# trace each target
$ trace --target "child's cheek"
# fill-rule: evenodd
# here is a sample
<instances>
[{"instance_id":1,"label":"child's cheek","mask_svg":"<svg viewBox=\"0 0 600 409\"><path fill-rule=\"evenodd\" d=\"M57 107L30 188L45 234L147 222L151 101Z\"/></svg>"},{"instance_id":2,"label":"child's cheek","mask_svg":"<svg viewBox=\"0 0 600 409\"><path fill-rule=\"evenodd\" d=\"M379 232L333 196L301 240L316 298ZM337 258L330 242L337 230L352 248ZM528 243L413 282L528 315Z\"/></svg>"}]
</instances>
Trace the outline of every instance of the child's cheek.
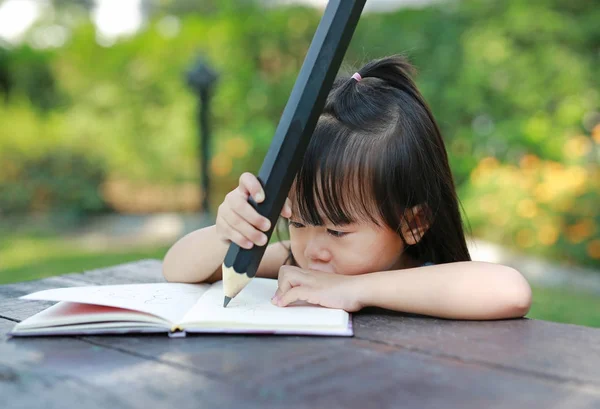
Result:
<instances>
[{"instance_id":1,"label":"child's cheek","mask_svg":"<svg viewBox=\"0 0 600 409\"><path fill-rule=\"evenodd\" d=\"M396 246L380 243L375 246L366 246L362 245L351 248L337 254L335 258L337 268L340 274L349 275L357 275L387 270L395 263L400 253Z\"/></svg>"},{"instance_id":2,"label":"child's cheek","mask_svg":"<svg viewBox=\"0 0 600 409\"><path fill-rule=\"evenodd\" d=\"M336 266L338 274L349 275L357 275L369 273L374 271L374 262L371 258L364 255L350 254L346 256L338 256L336 259Z\"/></svg>"}]
</instances>

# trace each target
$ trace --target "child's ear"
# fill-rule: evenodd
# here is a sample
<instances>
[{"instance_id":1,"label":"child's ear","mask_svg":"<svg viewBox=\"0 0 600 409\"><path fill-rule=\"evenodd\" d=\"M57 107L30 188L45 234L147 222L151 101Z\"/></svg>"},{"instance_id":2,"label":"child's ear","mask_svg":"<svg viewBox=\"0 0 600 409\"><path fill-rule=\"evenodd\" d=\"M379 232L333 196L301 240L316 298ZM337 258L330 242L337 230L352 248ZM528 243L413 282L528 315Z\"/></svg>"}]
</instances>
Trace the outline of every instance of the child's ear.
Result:
<instances>
[{"instance_id":1,"label":"child's ear","mask_svg":"<svg viewBox=\"0 0 600 409\"><path fill-rule=\"evenodd\" d=\"M406 210L405 213L404 221L401 228L402 236L404 237L406 244L411 245L417 244L430 227L430 219L428 216L428 208L424 205L418 205Z\"/></svg>"}]
</instances>

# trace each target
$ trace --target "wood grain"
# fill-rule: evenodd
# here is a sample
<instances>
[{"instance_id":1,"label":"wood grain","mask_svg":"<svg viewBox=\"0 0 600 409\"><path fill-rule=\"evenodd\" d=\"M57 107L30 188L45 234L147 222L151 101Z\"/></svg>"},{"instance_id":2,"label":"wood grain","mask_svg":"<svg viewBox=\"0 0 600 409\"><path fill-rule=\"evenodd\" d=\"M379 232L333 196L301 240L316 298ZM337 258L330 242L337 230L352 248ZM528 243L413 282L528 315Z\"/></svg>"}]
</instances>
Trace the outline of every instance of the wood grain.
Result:
<instances>
[{"instance_id":1,"label":"wood grain","mask_svg":"<svg viewBox=\"0 0 600 409\"><path fill-rule=\"evenodd\" d=\"M426 354L453 358L466 362L478 363L570 382L592 383L600 386L600 329L573 325L526 319L493 321L456 321L431 318L410 316L388 311L376 310L368 310L355 316L354 321L355 334L357 338L392 345Z\"/></svg>"},{"instance_id":2,"label":"wood grain","mask_svg":"<svg viewBox=\"0 0 600 409\"><path fill-rule=\"evenodd\" d=\"M0 286L0 336L0 394L3 408L39 407L42 400L48 408L78 407L144 408L148 407L233 408L283 407L290 408L387 408L408 407L431 408L447 407L468 408L600 408L599 329L531 320L511 320L491 322L468 322L441 320L372 309L357 314L354 319L356 336L352 338L277 336L189 336L184 339L170 339L164 335L61 337L10 339L5 335L16 322L46 307L49 303L14 299L29 292L50 288L99 284L119 284L141 282L163 282L160 261L146 260L140 262L35 281Z\"/></svg>"}]
</instances>

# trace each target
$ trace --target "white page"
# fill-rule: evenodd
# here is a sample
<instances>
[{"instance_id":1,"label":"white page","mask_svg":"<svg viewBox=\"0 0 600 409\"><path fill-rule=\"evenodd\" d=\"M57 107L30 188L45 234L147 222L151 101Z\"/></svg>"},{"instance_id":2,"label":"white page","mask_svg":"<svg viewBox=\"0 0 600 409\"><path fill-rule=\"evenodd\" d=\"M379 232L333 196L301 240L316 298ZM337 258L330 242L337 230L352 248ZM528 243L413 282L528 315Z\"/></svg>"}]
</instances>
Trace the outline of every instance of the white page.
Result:
<instances>
[{"instance_id":1,"label":"white page","mask_svg":"<svg viewBox=\"0 0 600 409\"><path fill-rule=\"evenodd\" d=\"M277 288L277 281L272 279L254 278L229 304L227 308L223 308L223 291L222 282L215 283L211 287L185 316L180 323L184 327L187 323L192 328L194 323L212 327L245 327L249 329L260 328L280 329L291 328L346 328L348 324L349 314L342 310L331 309L315 306L294 306L282 308L271 304L271 299Z\"/></svg>"},{"instance_id":2,"label":"white page","mask_svg":"<svg viewBox=\"0 0 600 409\"><path fill-rule=\"evenodd\" d=\"M211 285L204 284L155 283L149 284L137 284L94 286L62 288L41 291L21 297L22 299L55 301L64 301L124 308L152 314L173 323L178 322Z\"/></svg>"}]
</instances>

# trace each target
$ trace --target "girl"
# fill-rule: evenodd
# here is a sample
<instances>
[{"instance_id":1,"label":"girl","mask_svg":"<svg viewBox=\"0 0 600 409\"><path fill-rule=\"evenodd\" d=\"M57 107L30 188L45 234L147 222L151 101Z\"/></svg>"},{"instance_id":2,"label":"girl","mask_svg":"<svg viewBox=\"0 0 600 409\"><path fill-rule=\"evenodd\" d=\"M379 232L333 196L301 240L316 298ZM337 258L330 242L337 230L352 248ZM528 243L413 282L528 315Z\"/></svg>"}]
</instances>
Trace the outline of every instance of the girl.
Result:
<instances>
[{"instance_id":1,"label":"girl","mask_svg":"<svg viewBox=\"0 0 600 409\"><path fill-rule=\"evenodd\" d=\"M257 276L278 278L278 289L271 302L282 307L298 301L353 311L369 306L446 318L482 320L522 317L529 311L532 291L523 276L514 269L500 265L471 261L465 240L457 198L444 144L438 127L428 106L411 78L412 67L403 57L393 56L369 63L350 78L337 79L333 86L281 215L289 219L290 241L268 245ZM231 241L245 248L266 245L270 221L259 215L247 201L250 195L259 203L266 198L261 185L253 175L245 173L239 178L239 186L228 194L219 208L215 225L191 233L179 240L166 254L163 265L163 274L168 281L191 282L214 281L221 279L221 265Z\"/></svg>"}]
</instances>

